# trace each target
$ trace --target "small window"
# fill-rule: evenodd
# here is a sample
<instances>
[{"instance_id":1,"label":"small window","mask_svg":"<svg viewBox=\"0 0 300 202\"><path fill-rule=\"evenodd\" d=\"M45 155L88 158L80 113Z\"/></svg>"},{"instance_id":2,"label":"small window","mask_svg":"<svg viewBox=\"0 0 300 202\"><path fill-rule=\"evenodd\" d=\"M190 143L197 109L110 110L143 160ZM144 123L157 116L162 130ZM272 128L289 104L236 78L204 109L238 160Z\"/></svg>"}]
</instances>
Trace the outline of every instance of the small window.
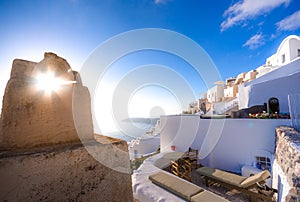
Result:
<instances>
[{"instance_id":1,"label":"small window","mask_svg":"<svg viewBox=\"0 0 300 202\"><path fill-rule=\"evenodd\" d=\"M296 50L298 51L298 57L300 57L300 49Z\"/></svg>"},{"instance_id":2,"label":"small window","mask_svg":"<svg viewBox=\"0 0 300 202\"><path fill-rule=\"evenodd\" d=\"M256 167L262 170L267 170L271 171L271 162L269 158L267 157L256 156Z\"/></svg>"},{"instance_id":3,"label":"small window","mask_svg":"<svg viewBox=\"0 0 300 202\"><path fill-rule=\"evenodd\" d=\"M283 54L282 57L282 63L286 62L285 61L285 54Z\"/></svg>"}]
</instances>

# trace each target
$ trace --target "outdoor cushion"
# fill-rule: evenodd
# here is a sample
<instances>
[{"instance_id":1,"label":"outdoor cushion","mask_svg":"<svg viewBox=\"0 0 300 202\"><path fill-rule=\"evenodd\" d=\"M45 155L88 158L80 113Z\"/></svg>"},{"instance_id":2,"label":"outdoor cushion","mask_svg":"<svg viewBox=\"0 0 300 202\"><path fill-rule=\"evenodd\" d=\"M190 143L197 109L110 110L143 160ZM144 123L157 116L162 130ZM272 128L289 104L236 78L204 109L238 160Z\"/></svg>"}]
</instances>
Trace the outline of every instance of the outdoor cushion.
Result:
<instances>
[{"instance_id":1,"label":"outdoor cushion","mask_svg":"<svg viewBox=\"0 0 300 202\"><path fill-rule=\"evenodd\" d=\"M161 158L157 159L154 163L155 166L161 169L163 169L171 165L172 164L170 159L166 158Z\"/></svg>"},{"instance_id":2,"label":"outdoor cushion","mask_svg":"<svg viewBox=\"0 0 300 202\"><path fill-rule=\"evenodd\" d=\"M183 156L184 156L185 153L183 152L168 152L170 153L165 153L161 158L157 159L154 163L155 166L161 169L163 169L171 165L172 164L171 160L175 161L179 159Z\"/></svg>"},{"instance_id":3,"label":"outdoor cushion","mask_svg":"<svg viewBox=\"0 0 300 202\"><path fill-rule=\"evenodd\" d=\"M270 188L268 189L272 190L272 195L262 193L261 191L260 193L261 187L256 184L257 182L261 182L270 177L270 173L266 170L256 174L256 175L246 178L235 174L220 170L207 167L202 167L196 170L199 174L200 174L212 180L221 184L224 183L224 185L230 185L234 187L236 189L252 197L252 201L256 201L256 199L262 199L268 201L273 201L273 197L271 196L277 191L274 189Z\"/></svg>"},{"instance_id":4,"label":"outdoor cushion","mask_svg":"<svg viewBox=\"0 0 300 202\"><path fill-rule=\"evenodd\" d=\"M184 157L186 153L184 152L168 152L170 153L165 153L163 156L163 158L166 158L174 161L179 159L183 157L183 155Z\"/></svg>"},{"instance_id":5,"label":"outdoor cushion","mask_svg":"<svg viewBox=\"0 0 300 202\"><path fill-rule=\"evenodd\" d=\"M265 180L270 177L270 174L268 170L265 170L261 172L249 177L246 179L241 183L241 187L246 188L256 183L256 182L260 182Z\"/></svg>"},{"instance_id":6,"label":"outdoor cushion","mask_svg":"<svg viewBox=\"0 0 300 202\"><path fill-rule=\"evenodd\" d=\"M154 183L160 186L176 195L177 195L186 200L190 201L192 196L193 196L203 191L203 189L195 185L190 183L170 174L163 172L160 171L156 173L149 176L149 180L150 180Z\"/></svg>"},{"instance_id":7,"label":"outdoor cushion","mask_svg":"<svg viewBox=\"0 0 300 202\"><path fill-rule=\"evenodd\" d=\"M236 186L241 187L241 183L246 179L245 177L241 176L235 174L220 170L208 167L201 167L196 170L196 172L200 173L202 175L206 176L215 180L220 180L228 184L230 184Z\"/></svg>"},{"instance_id":8,"label":"outdoor cushion","mask_svg":"<svg viewBox=\"0 0 300 202\"><path fill-rule=\"evenodd\" d=\"M192 196L191 201L194 202L228 202L228 200L217 195L209 191L203 190L205 191L201 192L198 194L194 196Z\"/></svg>"}]
</instances>

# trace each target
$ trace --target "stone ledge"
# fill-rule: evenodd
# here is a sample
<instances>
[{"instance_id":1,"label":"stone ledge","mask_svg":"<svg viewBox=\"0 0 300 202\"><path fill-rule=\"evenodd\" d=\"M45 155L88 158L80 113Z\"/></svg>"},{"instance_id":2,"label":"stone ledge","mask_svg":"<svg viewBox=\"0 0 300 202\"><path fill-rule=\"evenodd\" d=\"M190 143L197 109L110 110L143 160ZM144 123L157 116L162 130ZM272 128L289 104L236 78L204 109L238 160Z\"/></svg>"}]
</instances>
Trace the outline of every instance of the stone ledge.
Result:
<instances>
[{"instance_id":1,"label":"stone ledge","mask_svg":"<svg viewBox=\"0 0 300 202\"><path fill-rule=\"evenodd\" d=\"M278 164L284 173L287 179L288 184L291 188L289 193L286 198L287 201L293 201L293 198L298 197L300 198L300 134L293 128L285 126L281 126L276 128L277 137L276 138L276 142L275 157Z\"/></svg>"},{"instance_id":2,"label":"stone ledge","mask_svg":"<svg viewBox=\"0 0 300 202\"><path fill-rule=\"evenodd\" d=\"M0 164L0 196L1 200L14 201L133 201L131 182L131 172L120 172L114 168L123 167L130 170L129 156L127 152L116 153L114 148L121 150L127 149L127 142L111 138L100 136L100 138L107 143L103 144L95 140L84 143L85 147L81 144L69 144L59 145L52 147L28 150L22 153L22 151L7 151L1 153ZM87 148L96 151L100 156L109 157L109 162L113 161L113 167L108 166L104 163L97 161L87 150ZM106 139L112 143L110 145Z\"/></svg>"},{"instance_id":3,"label":"stone ledge","mask_svg":"<svg viewBox=\"0 0 300 202\"><path fill-rule=\"evenodd\" d=\"M277 134L282 136L282 137L288 141L293 142L300 142L300 133L295 130L294 128L285 126L281 126L276 128Z\"/></svg>"},{"instance_id":4,"label":"stone ledge","mask_svg":"<svg viewBox=\"0 0 300 202\"><path fill-rule=\"evenodd\" d=\"M127 151L128 146L126 141L119 139L107 136L99 135L100 134L95 134L94 136L94 140L85 141L84 143L80 142L71 142L54 145L44 145L40 147L33 148L27 149L21 149L15 150L15 149L11 151L10 150L0 151L0 159L12 157L23 156L35 154L49 153L54 152L64 152L70 150L76 149L85 146L83 145L90 146L94 146L100 143L101 144L111 144L117 146L124 151Z\"/></svg>"}]
</instances>

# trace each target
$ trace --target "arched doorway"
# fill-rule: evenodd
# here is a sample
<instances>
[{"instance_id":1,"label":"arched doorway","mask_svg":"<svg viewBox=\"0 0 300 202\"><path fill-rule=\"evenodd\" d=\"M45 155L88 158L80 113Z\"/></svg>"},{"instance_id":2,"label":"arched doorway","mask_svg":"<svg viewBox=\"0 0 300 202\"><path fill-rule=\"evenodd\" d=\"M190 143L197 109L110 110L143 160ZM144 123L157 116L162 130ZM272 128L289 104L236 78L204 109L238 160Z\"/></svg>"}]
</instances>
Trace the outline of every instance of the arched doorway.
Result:
<instances>
[{"instance_id":1,"label":"arched doorway","mask_svg":"<svg viewBox=\"0 0 300 202\"><path fill-rule=\"evenodd\" d=\"M269 108L269 112L270 114L277 113L279 114L279 100L277 98L273 97L268 100Z\"/></svg>"}]
</instances>

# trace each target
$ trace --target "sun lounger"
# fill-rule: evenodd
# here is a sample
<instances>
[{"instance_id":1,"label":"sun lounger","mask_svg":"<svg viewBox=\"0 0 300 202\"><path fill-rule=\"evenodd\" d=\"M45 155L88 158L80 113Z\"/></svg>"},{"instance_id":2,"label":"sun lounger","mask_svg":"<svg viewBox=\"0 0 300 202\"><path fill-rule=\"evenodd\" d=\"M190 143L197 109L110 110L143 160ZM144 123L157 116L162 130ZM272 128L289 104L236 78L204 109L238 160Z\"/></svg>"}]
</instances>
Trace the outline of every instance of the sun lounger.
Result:
<instances>
[{"instance_id":1,"label":"sun lounger","mask_svg":"<svg viewBox=\"0 0 300 202\"><path fill-rule=\"evenodd\" d=\"M225 186L236 189L250 196L251 197L251 201L256 201L257 198L261 198L261 199L269 201L273 201L272 195L276 192L276 190L268 187L265 184L265 180L269 178L270 174L268 170L265 170L261 172L247 178L239 175L220 170L212 168L206 167L201 167L196 170L196 172L204 176L205 176L206 184L208 187L208 181L210 180L218 183ZM265 195L267 194L263 193L267 191L271 191L270 195Z\"/></svg>"},{"instance_id":2,"label":"sun lounger","mask_svg":"<svg viewBox=\"0 0 300 202\"><path fill-rule=\"evenodd\" d=\"M188 201L197 202L227 202L229 201L213 193L203 189L200 187L196 185L186 181L171 174L169 174L165 172L160 171L158 172L153 174L149 176L149 180L153 182L155 184L176 195Z\"/></svg>"}]
</instances>

